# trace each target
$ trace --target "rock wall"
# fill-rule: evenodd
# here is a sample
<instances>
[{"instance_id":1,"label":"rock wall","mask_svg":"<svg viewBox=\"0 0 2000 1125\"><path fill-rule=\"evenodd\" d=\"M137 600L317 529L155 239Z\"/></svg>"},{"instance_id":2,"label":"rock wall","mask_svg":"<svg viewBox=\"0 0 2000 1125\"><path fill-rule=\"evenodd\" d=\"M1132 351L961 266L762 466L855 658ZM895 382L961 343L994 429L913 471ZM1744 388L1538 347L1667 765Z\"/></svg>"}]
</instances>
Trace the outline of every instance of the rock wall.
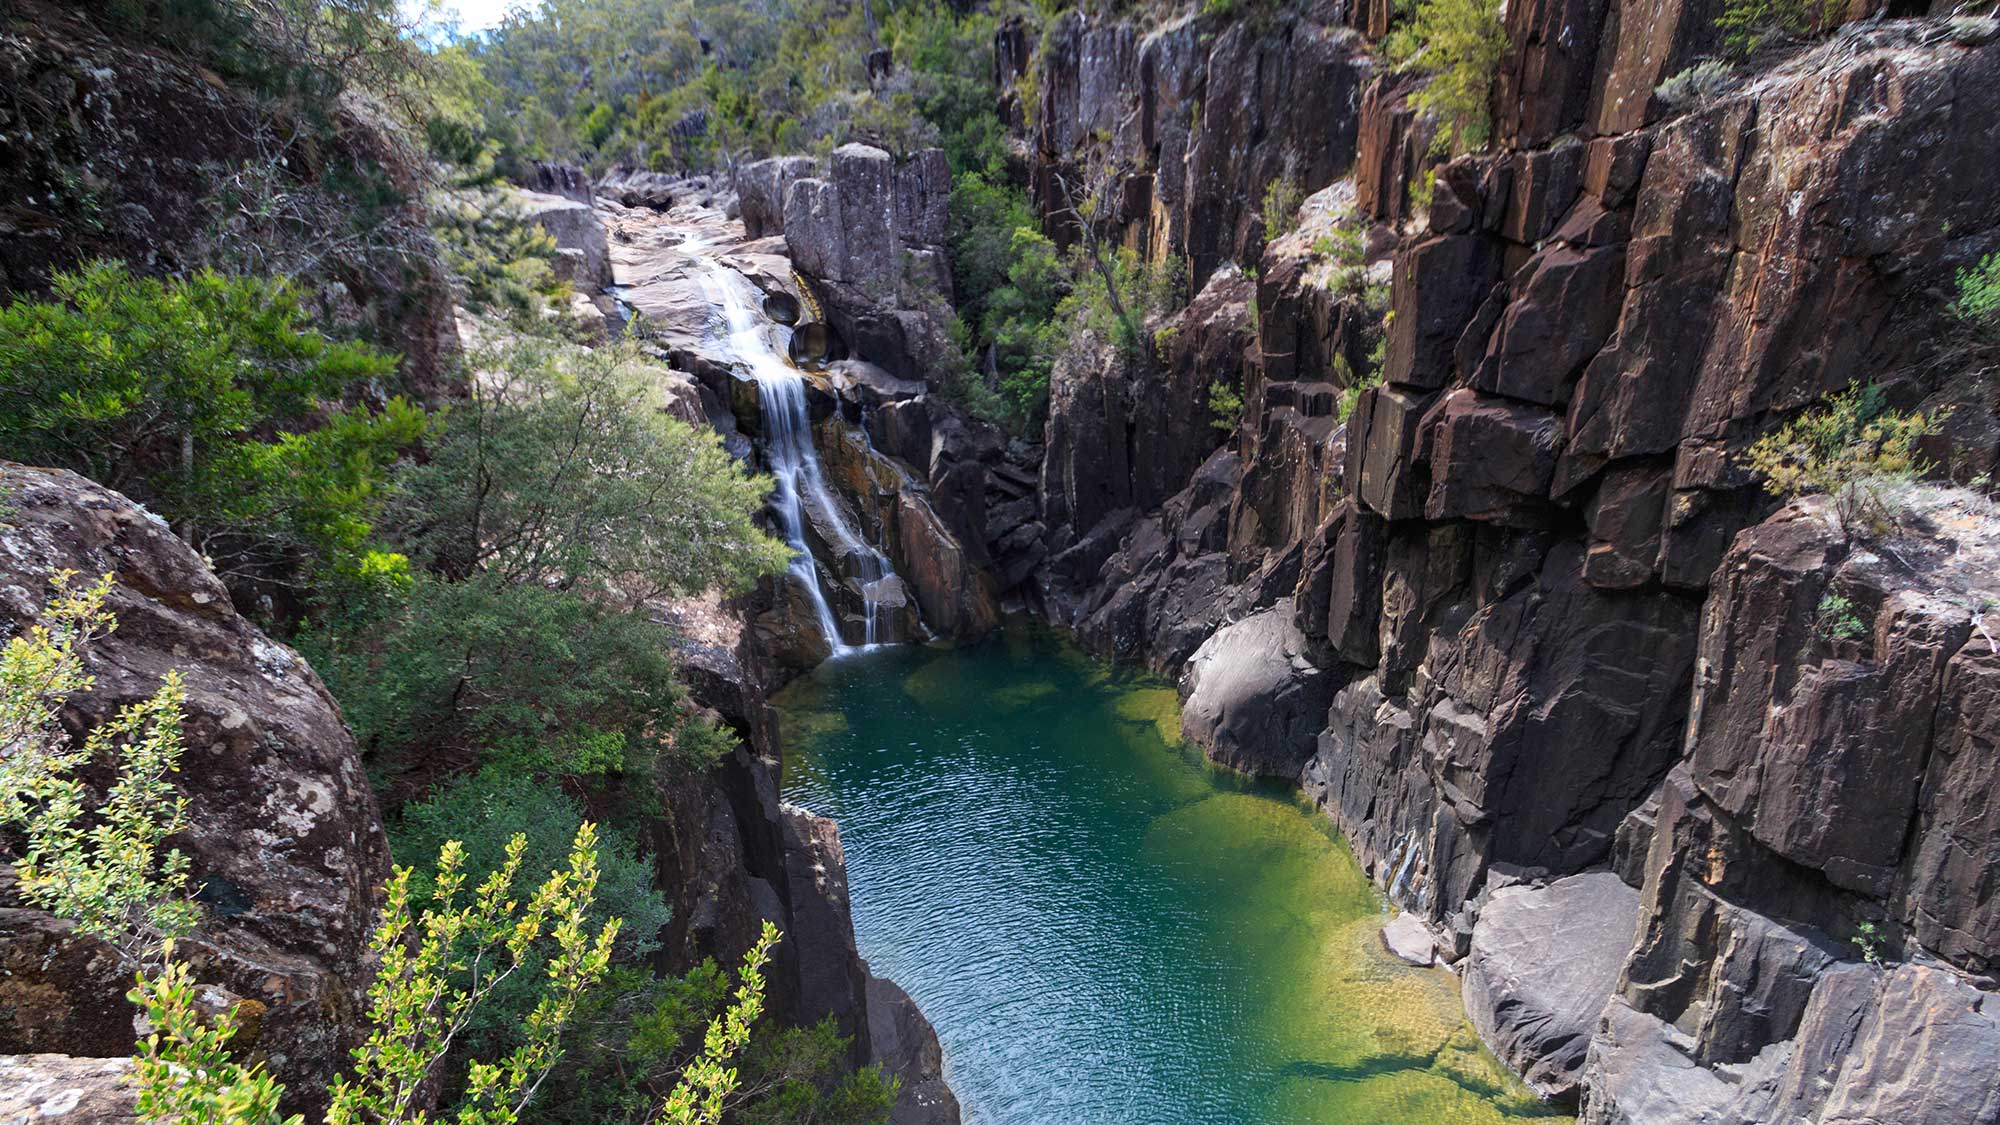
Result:
<instances>
[{"instance_id":1,"label":"rock wall","mask_svg":"<svg viewBox=\"0 0 2000 1125\"><path fill-rule=\"evenodd\" d=\"M321 300L317 313L399 355L406 392L433 401L460 394L452 371L459 353L448 278L427 228L421 155L380 123L382 110L351 93L326 108L328 122L287 119L254 91L235 89L215 73L171 52L106 34L91 6L23 0L0 14L0 85L14 93L0 109L0 193L9 203L0 221L0 299L46 292L51 273L102 258L119 260L141 273L176 274L211 265L226 272L291 273ZM367 232L331 251L320 234L333 223ZM244 218L266 205L282 219L260 226ZM326 172L365 177L350 191L324 185L345 181Z\"/></svg>"},{"instance_id":2,"label":"rock wall","mask_svg":"<svg viewBox=\"0 0 2000 1125\"><path fill-rule=\"evenodd\" d=\"M390 858L374 795L335 703L307 662L238 616L222 583L164 523L123 497L66 472L0 463L8 516L0 526L0 630L11 635L30 627L49 597L54 574L112 575L116 583L107 605L118 627L84 650L94 689L69 701L61 720L77 736L154 692L169 670L184 676L186 746L177 784L188 799L189 828L173 842L187 854L205 925L184 947L197 981L253 1005L256 1049L287 1087L293 1109L316 1110L361 1030L368 936ZM23 904L9 888L0 899L0 1052L108 1057L128 1055L135 1040L133 1010L125 998L133 970L102 944L73 937L68 924Z\"/></svg>"},{"instance_id":3,"label":"rock wall","mask_svg":"<svg viewBox=\"0 0 2000 1125\"><path fill-rule=\"evenodd\" d=\"M1492 91L1497 147L1436 166L1428 206L1411 185L1433 173L1429 124L1410 105L1415 80L1378 71L1365 40L1388 29L1376 6L1321 5L1253 27L1182 19L1156 27L1066 17L1037 45L1024 27L1003 27L996 49L1003 88L1030 71L1040 99L1026 125L1037 204L1060 235L1078 153L1113 157L1126 241L1156 259L1185 254L1198 287L1143 370L1106 351L1055 371L1036 516L1046 554L1022 587L1039 610L1098 652L1183 677L1191 730L1219 760L1298 778L1395 901L1429 924L1447 961L1517 945L1522 910L1547 907L1565 967L1599 966L1587 982L1486 972L1471 1001L1491 1042L1550 1094L1582 1100L1587 1120L1984 1120L1990 1100L1938 1049L1993 1051L1990 871L2000 831L1984 811L1984 670L1995 653L1981 570L1995 516L1979 502L1933 492L1903 495L1905 539L1861 551L1810 505L1777 514L1739 462L1746 446L1824 395L1866 379L1902 408L1960 403L1930 456L1963 471L1993 463L1996 391L1946 313L1954 273L2000 247L2000 192L1981 168L2000 145L2000 31L1990 19L1892 19L1852 24L1826 42L1759 59L1695 106L1666 105L1654 87L1715 48L1717 4L1553 0L1508 6L1508 45ZM1307 240L1353 221L1390 290L1380 386L1357 387L1373 316L1359 287L1330 283ZM1267 240L1255 210L1282 169L1311 193L1300 231ZM1270 744L1291 719L1243 723L1307 692L1330 699L1307 747ZM1816 639L1819 601L1832 588L1858 606L1864 633L1828 648ZM1241 389L1247 412L1234 433L1207 430L1202 393L1213 380ZM1287 604L1299 641L1287 643L1266 619ZM1891 1066L1910 1066L1932 1085L1880 1082ZM1237 675L1211 674L1218 653L1239 654ZM1586 871L1603 893L1557 891Z\"/></svg>"}]
</instances>

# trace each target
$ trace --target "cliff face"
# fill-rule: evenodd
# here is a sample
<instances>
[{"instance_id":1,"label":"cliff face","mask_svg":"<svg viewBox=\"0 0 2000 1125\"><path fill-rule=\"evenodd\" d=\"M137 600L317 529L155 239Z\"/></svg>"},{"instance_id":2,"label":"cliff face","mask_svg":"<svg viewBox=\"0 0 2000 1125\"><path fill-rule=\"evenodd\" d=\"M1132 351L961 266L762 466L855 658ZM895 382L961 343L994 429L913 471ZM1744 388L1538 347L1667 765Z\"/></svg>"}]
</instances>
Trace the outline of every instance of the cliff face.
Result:
<instances>
[{"instance_id":1,"label":"cliff face","mask_svg":"<svg viewBox=\"0 0 2000 1125\"><path fill-rule=\"evenodd\" d=\"M1509 4L1508 47L1492 92L1497 148L1440 166L1428 207L1412 203L1432 127L1410 108L1411 82L1370 62L1373 11L1334 3L1250 25L1059 23L1035 56L1032 185L1058 231L1077 154L1097 144L1119 168L1124 241L1151 257L1185 255L1199 290L1144 373L1111 356L1055 371L1039 501L1048 558L1024 586L1040 609L1101 653L1188 675L1189 732L1221 760L1302 783L1397 902L1432 924L1449 959L1484 949L1489 1036L1548 1093L1582 1098L1589 1120L1981 1120L1992 1111L1952 1055L1994 1051L1992 870L2000 829L1986 814L1984 695L1997 624L1982 589L1994 516L1981 503L1936 492L1906 497L1906 538L1875 550L1850 543L1811 504L1776 514L1738 462L1745 446L1820 397L1866 379L1902 406L1958 406L1930 455L1967 476L1995 463L1995 389L1952 348L1951 276L2000 246L2000 191L1984 167L2000 146L2000 30L1986 20L1894 20L1850 25L1827 43L1746 68L1695 106L1667 106L1654 87L1715 48L1717 5ZM1382 385L1360 390L1343 425L1336 400L1366 338L1362 295L1319 283L1301 234L1265 240L1258 201L1281 175L1312 195L1303 221L1359 221L1391 284ZM1593 997L1571 997L1507 950L1555 947L1600 967ZM1243 387L1246 421L1234 435L1208 431L1198 392L1216 377ZM1828 589L1859 605L1864 635L1828 646L1814 628ZM1003 84L1029 64L1033 37L1016 25L998 43ZM1292 711L1331 696L1301 747ZM1905 1063L1923 1077L1890 1088L1875 1079Z\"/></svg>"},{"instance_id":2,"label":"cliff face","mask_svg":"<svg viewBox=\"0 0 2000 1125\"><path fill-rule=\"evenodd\" d=\"M295 652L270 640L235 611L221 582L164 523L120 496L69 473L0 464L9 513L0 527L0 630L10 635L34 623L57 572L115 576L108 606L119 626L85 652L95 689L70 700L62 721L78 735L152 693L167 672L178 670L185 678L185 756L176 782L189 799L189 829L174 841L192 860L192 882L208 922L185 948L198 980L258 1006L254 1046L304 1108L317 1106L360 1037L366 945L390 859L379 813L352 738L318 676ZM71 937L68 925L0 891L0 1052L121 1057L132 1050L131 969L100 944Z\"/></svg>"},{"instance_id":3,"label":"cliff face","mask_svg":"<svg viewBox=\"0 0 2000 1125\"><path fill-rule=\"evenodd\" d=\"M0 122L0 298L45 292L51 272L106 257L126 262L137 272L180 273L203 267L293 279L315 298L315 312L399 354L407 390L428 400L454 395L450 370L459 349L446 274L425 226L422 158L382 124L387 111L350 92L324 108L324 123L285 114L255 90L229 81L177 54L106 32L108 14L81 7L24 0L0 16L0 85L10 91Z\"/></svg>"}]
</instances>

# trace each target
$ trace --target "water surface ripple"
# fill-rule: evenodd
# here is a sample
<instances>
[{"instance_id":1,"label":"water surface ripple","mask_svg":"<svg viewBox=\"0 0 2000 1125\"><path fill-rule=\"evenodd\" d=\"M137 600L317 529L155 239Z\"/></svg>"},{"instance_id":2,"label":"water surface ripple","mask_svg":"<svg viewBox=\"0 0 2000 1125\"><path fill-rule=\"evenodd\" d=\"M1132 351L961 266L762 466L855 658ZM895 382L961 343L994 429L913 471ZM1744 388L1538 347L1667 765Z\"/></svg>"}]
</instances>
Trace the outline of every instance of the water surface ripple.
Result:
<instances>
[{"instance_id":1,"label":"water surface ripple","mask_svg":"<svg viewBox=\"0 0 2000 1125\"><path fill-rule=\"evenodd\" d=\"M999 640L968 650L887 649L835 659L779 696L787 753L786 799L838 819L848 861L857 938L874 971L902 983L937 1027L968 1125L1289 1125L1293 1123L1496 1122L1548 1112L1477 1043L1448 973L1404 967L1379 949L1383 905L1331 827L1292 795L1215 769L1178 743L1174 692L1156 679L1109 670L1046 634L1011 627Z\"/></svg>"}]
</instances>

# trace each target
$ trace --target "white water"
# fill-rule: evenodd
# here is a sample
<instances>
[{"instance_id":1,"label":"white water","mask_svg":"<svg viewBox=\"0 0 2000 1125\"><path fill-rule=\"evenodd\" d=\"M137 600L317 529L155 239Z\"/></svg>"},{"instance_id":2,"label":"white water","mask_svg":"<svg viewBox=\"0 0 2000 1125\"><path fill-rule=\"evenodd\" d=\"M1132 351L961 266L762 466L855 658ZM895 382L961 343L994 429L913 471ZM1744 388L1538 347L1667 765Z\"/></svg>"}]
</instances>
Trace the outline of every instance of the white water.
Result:
<instances>
[{"instance_id":1,"label":"white water","mask_svg":"<svg viewBox=\"0 0 2000 1125\"><path fill-rule=\"evenodd\" d=\"M725 333L720 342L724 356L742 365L758 385L766 452L776 484L776 505L782 532L793 553L789 574L806 589L822 635L836 657L877 644L878 580L893 573L887 559L860 539L831 495L814 448L803 374L790 362L778 333L785 330L758 312L762 294L745 276L705 253L705 242L692 238L680 246L702 268L701 285L712 304L721 311ZM858 577L865 611L861 646L846 644L837 619L821 586L819 574L804 533L804 507L808 502L824 514L823 529L833 536L837 552L860 559L863 573Z\"/></svg>"}]
</instances>

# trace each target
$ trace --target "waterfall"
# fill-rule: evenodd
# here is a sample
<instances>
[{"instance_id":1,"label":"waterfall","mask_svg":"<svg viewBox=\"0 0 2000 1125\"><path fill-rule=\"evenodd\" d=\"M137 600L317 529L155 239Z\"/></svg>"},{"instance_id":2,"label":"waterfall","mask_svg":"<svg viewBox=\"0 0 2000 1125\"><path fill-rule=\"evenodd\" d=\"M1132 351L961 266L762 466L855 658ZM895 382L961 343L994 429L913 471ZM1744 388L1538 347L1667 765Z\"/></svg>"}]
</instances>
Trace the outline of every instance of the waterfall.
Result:
<instances>
[{"instance_id":1,"label":"waterfall","mask_svg":"<svg viewBox=\"0 0 2000 1125\"><path fill-rule=\"evenodd\" d=\"M777 326L758 311L759 290L740 273L702 252L706 244L692 239L680 246L702 268L701 283L706 296L721 311L724 331L720 351L747 370L757 384L767 456L776 485L776 505L781 531L793 552L789 574L804 587L813 607L821 633L836 657L858 649L844 641L838 619L820 583L818 570L805 535L805 508L809 503L825 516L824 528L834 539L838 554L856 559L861 572L855 577L864 601L862 649L877 643L879 581L894 573L886 557L864 542L848 523L828 487L815 450L803 375L789 360Z\"/></svg>"}]
</instances>

